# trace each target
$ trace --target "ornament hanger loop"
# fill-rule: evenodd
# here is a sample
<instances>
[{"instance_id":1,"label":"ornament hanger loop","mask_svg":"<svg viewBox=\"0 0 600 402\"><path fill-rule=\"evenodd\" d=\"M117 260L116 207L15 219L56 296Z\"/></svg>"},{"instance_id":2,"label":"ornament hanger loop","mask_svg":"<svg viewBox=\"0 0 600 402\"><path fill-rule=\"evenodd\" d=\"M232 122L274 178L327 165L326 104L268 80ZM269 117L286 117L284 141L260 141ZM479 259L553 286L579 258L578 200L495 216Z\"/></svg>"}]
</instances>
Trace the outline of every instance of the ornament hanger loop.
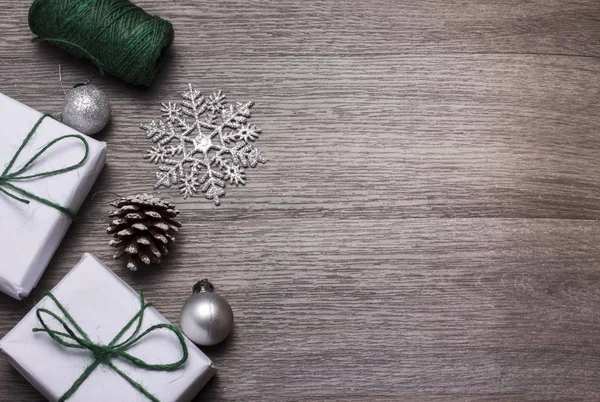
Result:
<instances>
[{"instance_id":1,"label":"ornament hanger loop","mask_svg":"<svg viewBox=\"0 0 600 402\"><path fill-rule=\"evenodd\" d=\"M88 79L84 82L77 83L73 85L73 89L80 86L84 86L90 84L91 82L95 77L95 72L93 72ZM59 72L59 79L60 85L64 95L67 96L67 95L62 77L62 67L60 63L58 68Z\"/></svg>"}]
</instances>

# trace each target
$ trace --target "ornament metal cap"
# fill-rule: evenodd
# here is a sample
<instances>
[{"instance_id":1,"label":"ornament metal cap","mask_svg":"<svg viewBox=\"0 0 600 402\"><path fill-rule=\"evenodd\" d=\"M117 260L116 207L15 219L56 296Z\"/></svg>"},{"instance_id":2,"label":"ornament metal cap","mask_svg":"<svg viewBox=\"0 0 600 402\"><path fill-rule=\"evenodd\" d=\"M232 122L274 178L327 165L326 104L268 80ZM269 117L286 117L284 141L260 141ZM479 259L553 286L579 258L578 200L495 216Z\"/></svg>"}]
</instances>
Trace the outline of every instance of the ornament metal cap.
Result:
<instances>
[{"instance_id":1,"label":"ornament metal cap","mask_svg":"<svg viewBox=\"0 0 600 402\"><path fill-rule=\"evenodd\" d=\"M202 280L196 283L193 288L193 293L195 294L203 292L214 292L214 285L207 279L202 279Z\"/></svg>"}]
</instances>

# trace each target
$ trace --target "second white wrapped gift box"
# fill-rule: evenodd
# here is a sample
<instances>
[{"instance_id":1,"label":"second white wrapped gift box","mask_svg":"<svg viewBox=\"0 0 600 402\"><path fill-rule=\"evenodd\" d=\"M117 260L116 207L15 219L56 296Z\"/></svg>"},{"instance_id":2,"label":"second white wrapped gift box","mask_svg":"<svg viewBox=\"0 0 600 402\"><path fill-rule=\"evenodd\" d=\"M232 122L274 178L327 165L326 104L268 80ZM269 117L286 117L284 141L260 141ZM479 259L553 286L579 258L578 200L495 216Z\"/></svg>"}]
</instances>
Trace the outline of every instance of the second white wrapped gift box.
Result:
<instances>
[{"instance_id":1,"label":"second white wrapped gift box","mask_svg":"<svg viewBox=\"0 0 600 402\"><path fill-rule=\"evenodd\" d=\"M86 253L75 268L50 292L52 297L46 296L0 341L0 348L15 368L40 392L50 401L56 401L68 391L87 368L96 361L104 345L110 345L115 337L140 310L140 298L138 294L94 257ZM100 362L69 398L68 402L145 401L151 400L119 374L118 370L140 385L145 392L162 402L184 402L191 401L215 372L212 362L190 341L182 337L188 352L187 360L174 371L144 369L116 355L107 357L117 370L110 368L108 364ZM148 334L124 349L126 353L149 364L168 364L179 361L183 355L180 341L171 331L159 329ZM38 313L51 330L66 333L72 331L80 338L78 327L100 351L94 351L95 346L86 348L66 347L50 337L46 332L33 332L33 328L43 328ZM152 326L169 324L167 320L153 308L149 306L145 311L137 335L141 335ZM134 334L135 323L124 334L116 344L120 343ZM53 300L53 297L63 306L75 324L70 321ZM44 310L54 314L67 324L68 330ZM61 337L67 342L78 344L68 337Z\"/></svg>"}]
</instances>

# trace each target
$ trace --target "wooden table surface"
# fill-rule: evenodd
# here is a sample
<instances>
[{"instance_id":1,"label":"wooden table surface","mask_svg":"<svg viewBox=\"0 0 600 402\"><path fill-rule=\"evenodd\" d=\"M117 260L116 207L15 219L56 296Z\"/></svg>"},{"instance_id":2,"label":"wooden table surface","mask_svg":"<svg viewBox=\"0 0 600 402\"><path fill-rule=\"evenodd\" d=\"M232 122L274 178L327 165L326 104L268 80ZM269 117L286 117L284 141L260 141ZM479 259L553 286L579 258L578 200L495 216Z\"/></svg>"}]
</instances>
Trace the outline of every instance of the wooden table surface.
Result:
<instances>
[{"instance_id":1,"label":"wooden table surface","mask_svg":"<svg viewBox=\"0 0 600 402\"><path fill-rule=\"evenodd\" d=\"M38 300L63 277L85 252L92 252L135 288L141 288L164 315L178 325L180 309L197 280L208 276L232 305L236 316L235 334L222 345L204 350L221 370L196 400L225 401L349 401L442 400L447 401L600 400L600 84L600 1L496 0L243 1L139 0L138 5L173 22L177 36L166 67L150 90L139 90L112 78L98 77L93 81L109 94L113 107L112 124L99 138L109 143L107 165L82 210L80 219L72 226L34 293L23 303L0 295L0 337L7 333ZM121 261L113 261L105 230L111 195L153 191L155 167L142 158L150 143L137 125L159 117L160 102L177 101L189 81L208 94L221 88L231 101L256 101L252 120L264 131L258 143L269 162L249 172L246 187L230 188L218 208L202 197L183 200L175 187L160 194L179 206L183 225L176 250L161 267L132 274ZM46 44L32 43L27 23L28 0L0 0L0 91L39 110L58 113L63 97L57 77L61 63L66 83L85 80L94 69ZM0 401L25 402L43 399L2 357L0 361Z\"/></svg>"}]
</instances>

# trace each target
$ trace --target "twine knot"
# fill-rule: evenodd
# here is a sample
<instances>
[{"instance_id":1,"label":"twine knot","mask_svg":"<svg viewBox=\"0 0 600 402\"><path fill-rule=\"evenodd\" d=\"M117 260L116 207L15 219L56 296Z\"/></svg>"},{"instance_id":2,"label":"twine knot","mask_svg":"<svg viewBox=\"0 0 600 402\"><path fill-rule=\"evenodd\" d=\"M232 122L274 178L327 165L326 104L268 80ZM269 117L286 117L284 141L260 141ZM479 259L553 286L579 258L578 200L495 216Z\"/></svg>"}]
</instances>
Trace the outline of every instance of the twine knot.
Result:
<instances>
[{"instance_id":1,"label":"twine knot","mask_svg":"<svg viewBox=\"0 0 600 402\"><path fill-rule=\"evenodd\" d=\"M53 294L47 292L46 296L50 298L62 313L65 320L46 308L38 308L36 312L39 321L43 328L34 328L32 332L45 332L57 343L67 348L84 349L90 351L93 357L93 361L73 384L58 400L60 402L65 401L73 395L81 385L91 374L99 364L103 364L107 366L127 381L137 390L153 402L160 402L155 396L150 393L141 385L119 369L110 361L114 358L120 358L139 368L157 371L175 371L185 364L188 358L188 351L185 339L179 329L170 324L156 324L138 335L143 322L144 311L151 306L151 303L145 303L143 295L140 290L140 309L122 329L108 345L94 343L75 321L65 308ZM127 350L151 333L161 329L165 329L174 333L181 347L182 355L181 359L173 363L163 364L151 364L128 353ZM50 329L43 316L49 316L56 320L65 331ZM134 329L130 336L121 342L121 338L135 325Z\"/></svg>"},{"instance_id":2,"label":"twine knot","mask_svg":"<svg viewBox=\"0 0 600 402\"><path fill-rule=\"evenodd\" d=\"M91 345L90 350L93 354L95 359L103 363L104 363L113 357L117 357L117 354L113 347L101 345Z\"/></svg>"},{"instance_id":3,"label":"twine knot","mask_svg":"<svg viewBox=\"0 0 600 402\"><path fill-rule=\"evenodd\" d=\"M36 195L14 184L14 182L57 175L74 170L82 166L87 159L89 152L89 145L85 138L78 134L70 134L59 137L49 142L43 147L28 161L19 170L12 172L11 171L19 156L41 123L50 114L43 114L34 125L4 170L0 175L0 192L1 192L19 202L30 204L29 200L20 196L22 196L32 199L51 207L73 218L74 214L70 209L45 198ZM47 150L57 143L68 138L75 138L81 141L85 147L85 152L83 158L77 163L67 167L34 174L26 174L40 156L44 154Z\"/></svg>"}]
</instances>

